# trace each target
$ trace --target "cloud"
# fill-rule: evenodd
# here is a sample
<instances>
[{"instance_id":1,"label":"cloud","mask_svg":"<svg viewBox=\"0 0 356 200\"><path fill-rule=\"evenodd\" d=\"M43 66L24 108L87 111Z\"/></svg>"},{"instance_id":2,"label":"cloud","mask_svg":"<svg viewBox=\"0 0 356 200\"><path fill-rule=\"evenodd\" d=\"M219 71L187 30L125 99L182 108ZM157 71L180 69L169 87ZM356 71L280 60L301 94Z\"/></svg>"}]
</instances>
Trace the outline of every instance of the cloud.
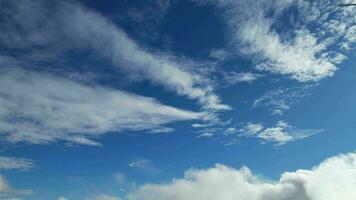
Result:
<instances>
[{"instance_id":1,"label":"cloud","mask_svg":"<svg viewBox=\"0 0 356 200\"><path fill-rule=\"evenodd\" d=\"M59 197L58 200L69 200L67 198L63 197Z\"/></svg>"},{"instance_id":2,"label":"cloud","mask_svg":"<svg viewBox=\"0 0 356 200\"><path fill-rule=\"evenodd\" d=\"M356 27L353 23L356 19L353 13L354 9L343 9L337 8L334 1L325 0L322 4L317 1L281 0L264 0L252 1L240 0L236 1L226 0L206 0L205 3L209 2L213 3L223 10L223 14L231 30L231 37L236 49L245 55L252 57L258 70L281 74L302 82L311 81L316 81L333 75L337 69L336 65L346 59L345 54L350 51L352 45L356 40L354 35Z\"/></svg>"},{"instance_id":3,"label":"cloud","mask_svg":"<svg viewBox=\"0 0 356 200\"><path fill-rule=\"evenodd\" d=\"M192 71L187 65L193 62L187 62L172 55L160 52L151 52L138 44L134 41L119 27L99 13L88 9L78 4L67 1L56 1L50 6L44 1L33 1L23 0L21 1L4 1L11 6L0 9L1 14L3 14L5 20L0 23L0 27L3 31L0 35L0 43L5 47L13 50L20 49L17 53L26 51L25 55L32 55L31 59L33 59L33 54L40 55L35 58L51 57L62 58L66 52L73 50L89 50L95 53L96 58L101 58L108 61L126 73L131 75L161 86L180 95L197 100L205 109L214 110L228 110L230 107L221 103L220 99L213 91L213 87L208 78Z\"/></svg>"},{"instance_id":4,"label":"cloud","mask_svg":"<svg viewBox=\"0 0 356 200\"><path fill-rule=\"evenodd\" d=\"M289 110L290 109L292 105L297 103L304 98L310 95L312 91L317 85L312 85L308 84L310 85L305 85L301 86L286 88L281 88L274 90L270 91L263 95L259 98L254 101L252 108L255 108L263 106L270 110L272 113L272 115L283 115L285 111Z\"/></svg>"},{"instance_id":5,"label":"cloud","mask_svg":"<svg viewBox=\"0 0 356 200\"><path fill-rule=\"evenodd\" d=\"M221 49L212 49L209 53L209 57L214 59L220 61L224 60L227 56L228 58L229 52L227 50Z\"/></svg>"},{"instance_id":6,"label":"cloud","mask_svg":"<svg viewBox=\"0 0 356 200\"><path fill-rule=\"evenodd\" d=\"M95 198L91 198L88 200L121 200L121 198L107 195L105 194L101 194L99 196L98 194Z\"/></svg>"},{"instance_id":7,"label":"cloud","mask_svg":"<svg viewBox=\"0 0 356 200\"><path fill-rule=\"evenodd\" d=\"M156 174L161 173L161 171L151 160L144 158L140 158L135 160L134 160L128 164L129 167L144 173L147 174Z\"/></svg>"},{"instance_id":8,"label":"cloud","mask_svg":"<svg viewBox=\"0 0 356 200\"><path fill-rule=\"evenodd\" d=\"M101 145L90 139L109 132L117 132L125 130L135 131L139 130L156 129L168 123L177 121L203 119L205 114L178 109L170 106L164 105L152 98L140 96L117 90L95 86L84 85L64 78L55 77L50 74L26 71L19 69L2 69L0 75L0 136L10 143L25 142L36 144L44 144L61 140L84 145Z\"/></svg>"},{"instance_id":9,"label":"cloud","mask_svg":"<svg viewBox=\"0 0 356 200\"><path fill-rule=\"evenodd\" d=\"M4 176L0 174L0 197L3 196L8 197L19 196L28 195L32 195L33 193L33 191L31 190L21 190L13 188L9 183L5 176Z\"/></svg>"},{"instance_id":10,"label":"cloud","mask_svg":"<svg viewBox=\"0 0 356 200\"><path fill-rule=\"evenodd\" d=\"M294 172L286 172L281 175L280 179L276 181L263 179L259 176L252 173L247 167L243 167L238 170L224 165L218 164L212 168L199 170L195 169L191 169L185 172L184 178L174 179L169 183L163 184L145 184L132 193L128 194L128 200L214 200L234 200L238 199L249 200L328 200L351 199L356 198L356 153L349 153L336 156L329 158L310 170L306 170L300 169Z\"/></svg>"},{"instance_id":11,"label":"cloud","mask_svg":"<svg viewBox=\"0 0 356 200\"><path fill-rule=\"evenodd\" d=\"M239 136L242 137L252 137L260 139L263 143L270 142L275 143L278 145L283 145L289 142L290 142L306 138L323 131L322 129L297 129L286 122L282 121L278 121L274 127L264 128L262 124L247 123L243 128L238 130L238 132L240 132Z\"/></svg>"},{"instance_id":12,"label":"cloud","mask_svg":"<svg viewBox=\"0 0 356 200\"><path fill-rule=\"evenodd\" d=\"M8 157L0 156L0 170L10 170L14 169L19 170L23 170L25 171L30 169L34 167L35 165L33 160L26 159L22 158Z\"/></svg>"},{"instance_id":13,"label":"cloud","mask_svg":"<svg viewBox=\"0 0 356 200\"><path fill-rule=\"evenodd\" d=\"M233 85L237 83L243 82L247 82L250 83L256 80L261 77L262 77L262 75L249 72L243 72L239 73L235 72L230 72L228 73L224 73L224 81L229 85Z\"/></svg>"}]
</instances>

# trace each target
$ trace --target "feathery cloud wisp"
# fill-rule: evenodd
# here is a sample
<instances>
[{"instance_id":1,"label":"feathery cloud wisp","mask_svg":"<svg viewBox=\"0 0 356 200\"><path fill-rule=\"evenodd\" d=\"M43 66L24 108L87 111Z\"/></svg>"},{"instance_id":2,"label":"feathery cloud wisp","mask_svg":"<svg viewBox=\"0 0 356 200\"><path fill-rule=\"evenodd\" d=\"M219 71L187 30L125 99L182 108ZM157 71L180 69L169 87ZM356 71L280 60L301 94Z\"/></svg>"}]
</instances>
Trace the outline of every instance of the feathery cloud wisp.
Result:
<instances>
[{"instance_id":1,"label":"feathery cloud wisp","mask_svg":"<svg viewBox=\"0 0 356 200\"><path fill-rule=\"evenodd\" d=\"M101 145L90 138L109 132L116 132L124 130L135 130L156 129L167 123L184 120L203 119L205 114L178 109L170 106L164 105L152 98L145 97L107 88L84 85L67 79L55 77L49 74L32 72L21 70L2 70L0 74L0 104L2 105L0 109L0 136L4 137L6 141L14 143L19 142L27 142L35 144L39 144L48 143L60 140L78 144L89 145Z\"/></svg>"}]
</instances>

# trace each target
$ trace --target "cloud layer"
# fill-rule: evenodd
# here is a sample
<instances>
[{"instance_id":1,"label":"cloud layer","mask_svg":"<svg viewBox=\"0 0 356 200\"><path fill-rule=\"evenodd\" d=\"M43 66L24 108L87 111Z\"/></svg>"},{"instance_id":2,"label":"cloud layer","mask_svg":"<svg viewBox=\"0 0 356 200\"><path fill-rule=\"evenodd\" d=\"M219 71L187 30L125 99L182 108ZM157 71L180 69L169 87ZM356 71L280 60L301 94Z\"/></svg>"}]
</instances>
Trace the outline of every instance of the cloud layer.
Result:
<instances>
[{"instance_id":1,"label":"cloud layer","mask_svg":"<svg viewBox=\"0 0 356 200\"><path fill-rule=\"evenodd\" d=\"M193 99L198 100L204 108L214 110L226 110L231 108L221 103L219 97L214 94L212 85L209 82L208 78L194 72L189 67L185 66L193 62L186 62L174 56L158 52L151 52L143 48L129 37L121 28L117 26L110 20L99 13L88 9L78 4L72 3L68 1L54 1L52 6L45 1L34 1L22 0L20 1L3 1L4 6L0 11L4 16L4 21L0 22L0 28L5 31L0 32L0 42L3 46L13 50L22 49L18 52L26 52L25 55L31 59L41 60L60 56L71 50L89 50L95 53L95 55L106 60L127 73L139 78L161 86L180 95Z\"/></svg>"},{"instance_id":2,"label":"cloud layer","mask_svg":"<svg viewBox=\"0 0 356 200\"><path fill-rule=\"evenodd\" d=\"M0 104L2 105L0 109L0 130L1 136L11 143L24 142L39 144L48 143L60 140L68 141L72 143L91 145L99 145L99 143L89 139L108 132L113 132L125 130L138 130L162 128L161 125L171 122L182 120L202 119L204 114L179 109L169 106L163 105L154 99L132 94L125 92L102 87L85 85L63 78L55 77L49 74L30 72L19 69L17 70L2 70L0 74Z\"/></svg>"},{"instance_id":3,"label":"cloud layer","mask_svg":"<svg viewBox=\"0 0 356 200\"><path fill-rule=\"evenodd\" d=\"M253 174L246 166L238 170L222 165L218 164L213 168L201 170L193 169L186 171L184 178L179 179L175 179L171 182L166 184L146 184L128 195L128 200L217 200L234 200L238 199L249 200L328 200L351 199L356 198L356 153L350 153L329 158L310 170L298 170L294 172L287 172L283 173L278 181L267 180Z\"/></svg>"}]
</instances>

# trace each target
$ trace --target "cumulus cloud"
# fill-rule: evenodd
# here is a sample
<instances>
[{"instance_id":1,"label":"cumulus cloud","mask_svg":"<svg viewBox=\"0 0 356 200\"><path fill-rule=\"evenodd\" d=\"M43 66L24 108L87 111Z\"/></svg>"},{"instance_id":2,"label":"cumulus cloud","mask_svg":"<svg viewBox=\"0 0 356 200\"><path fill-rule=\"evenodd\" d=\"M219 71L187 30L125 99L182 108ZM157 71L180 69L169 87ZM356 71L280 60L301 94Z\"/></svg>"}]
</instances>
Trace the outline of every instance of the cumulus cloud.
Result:
<instances>
[{"instance_id":1,"label":"cumulus cloud","mask_svg":"<svg viewBox=\"0 0 356 200\"><path fill-rule=\"evenodd\" d=\"M265 128L263 125L259 124L252 123L248 123L242 128L237 131L240 132L239 136L242 137L252 137L260 139L263 143L270 142L278 144L276 145L281 145L294 141L306 138L323 131L322 129L297 129L286 122L284 121L278 121L274 127Z\"/></svg>"},{"instance_id":2,"label":"cumulus cloud","mask_svg":"<svg viewBox=\"0 0 356 200\"><path fill-rule=\"evenodd\" d=\"M259 176L254 174L246 167L236 169L219 164L212 168L199 170L195 169L191 169L185 172L184 178L176 179L169 183L163 184L145 184L132 193L128 194L128 200L214 200L234 200L238 199L249 200L328 200L351 199L356 198L356 153L350 153L329 158L322 162L317 166L309 170L305 170L301 169L294 172L286 172L281 175L280 179L276 181L263 179Z\"/></svg>"},{"instance_id":3,"label":"cumulus cloud","mask_svg":"<svg viewBox=\"0 0 356 200\"><path fill-rule=\"evenodd\" d=\"M222 9L228 24L231 28L232 39L237 49L244 54L252 57L256 64L256 69L285 75L302 82L311 81L316 81L333 75L337 69L336 65L344 60L351 47L355 42L355 32L356 28L353 22L356 20L354 14L355 8L347 9L339 9L332 0L321 1L277 0L264 0L252 1L240 0L236 1L230 0L202 0L206 3L213 3Z\"/></svg>"},{"instance_id":4,"label":"cumulus cloud","mask_svg":"<svg viewBox=\"0 0 356 200\"><path fill-rule=\"evenodd\" d=\"M292 105L297 103L304 98L310 95L312 91L316 86L317 85L304 85L302 86L293 87L287 88L280 88L270 91L263 95L259 98L255 100L252 106L252 108L263 107L265 107L271 111L272 115L283 115L285 111L289 110L290 109Z\"/></svg>"},{"instance_id":5,"label":"cumulus cloud","mask_svg":"<svg viewBox=\"0 0 356 200\"><path fill-rule=\"evenodd\" d=\"M192 99L198 100L205 109L216 110L226 110L231 108L221 103L220 98L213 92L213 88L211 84L206 84L209 82L208 78L194 72L189 67L183 66L189 64L174 56L157 52L151 52L141 46L134 41L119 27L99 13L88 9L78 4L72 3L68 1L54 1L50 6L47 2L38 0L36 1L22 0L20 1L3 1L4 6L0 10L5 19L0 24L0 28L3 30L0 35L0 43L5 47L13 50L20 49L17 53L22 52L26 52L25 56L32 55L31 59L35 58L52 57L58 57L71 50L76 49L80 49L91 50L96 56L106 60L127 73L148 81L154 84L160 85L169 90Z\"/></svg>"},{"instance_id":6,"label":"cumulus cloud","mask_svg":"<svg viewBox=\"0 0 356 200\"><path fill-rule=\"evenodd\" d=\"M95 86L84 85L64 78L55 77L50 74L9 69L0 71L0 136L10 143L25 142L36 144L48 143L60 140L78 144L89 145L100 145L90 138L109 132L115 132L125 130L134 130L156 129L167 123L183 120L203 119L204 115L200 113L183 110L164 105L152 98L140 96L117 90Z\"/></svg>"},{"instance_id":7,"label":"cumulus cloud","mask_svg":"<svg viewBox=\"0 0 356 200\"><path fill-rule=\"evenodd\" d=\"M30 169L34 167L35 165L33 160L26 159L22 158L8 157L0 156L0 170L10 170L14 169L19 170L23 170L25 171Z\"/></svg>"}]
</instances>

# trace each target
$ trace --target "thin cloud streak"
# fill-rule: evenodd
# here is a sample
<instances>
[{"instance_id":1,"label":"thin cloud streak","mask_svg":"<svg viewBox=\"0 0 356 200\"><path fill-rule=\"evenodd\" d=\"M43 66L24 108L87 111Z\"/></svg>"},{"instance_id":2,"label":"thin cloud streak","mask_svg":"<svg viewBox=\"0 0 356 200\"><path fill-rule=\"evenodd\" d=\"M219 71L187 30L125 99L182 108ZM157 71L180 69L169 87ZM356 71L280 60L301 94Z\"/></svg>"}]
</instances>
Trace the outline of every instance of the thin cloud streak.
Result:
<instances>
[{"instance_id":1,"label":"thin cloud streak","mask_svg":"<svg viewBox=\"0 0 356 200\"><path fill-rule=\"evenodd\" d=\"M20 69L2 70L0 74L0 103L2 106L0 110L0 129L1 135L6 141L11 143L26 142L34 144L45 144L57 141L66 141L72 143L84 145L99 145L101 144L91 139L89 139L110 132L119 132L125 130L137 131L151 129L151 130L162 129L162 125L173 122L185 120L203 120L206 114L183 110L161 104L155 99L132 94L125 92L97 86L90 86L81 84L67 79L55 77L50 74L25 71Z\"/></svg>"},{"instance_id":2,"label":"thin cloud streak","mask_svg":"<svg viewBox=\"0 0 356 200\"><path fill-rule=\"evenodd\" d=\"M119 27L99 13L88 9L78 4L65 1L55 1L56 10L52 10L45 2L21 0L22 1L5 1L12 6L0 10L5 16L5 21L0 24L1 29L4 30L0 35L0 43L6 47L12 49L21 49L26 50L26 55L32 55L33 53L42 54L40 58L48 56L57 58L64 53L73 49L79 49L90 50L110 62L115 66L126 72L142 79L161 86L168 90L191 99L197 100L205 109L217 111L220 110L229 110L230 106L222 104L220 99L213 91L213 86L208 84L208 78L196 73L185 67L186 63L175 56L162 53L154 53L147 50L134 41ZM35 48L41 45L41 48Z\"/></svg>"}]
</instances>

